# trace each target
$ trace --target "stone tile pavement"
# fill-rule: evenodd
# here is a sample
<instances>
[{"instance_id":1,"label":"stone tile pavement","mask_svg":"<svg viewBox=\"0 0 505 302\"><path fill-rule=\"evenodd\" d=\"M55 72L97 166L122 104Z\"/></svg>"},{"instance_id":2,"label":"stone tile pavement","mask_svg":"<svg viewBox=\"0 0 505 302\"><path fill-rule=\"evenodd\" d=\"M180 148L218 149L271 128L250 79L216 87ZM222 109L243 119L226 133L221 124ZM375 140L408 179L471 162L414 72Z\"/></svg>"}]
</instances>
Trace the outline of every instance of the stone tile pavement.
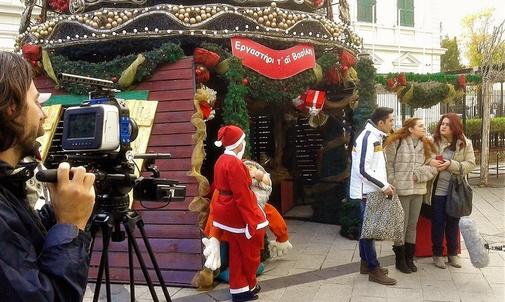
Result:
<instances>
[{"instance_id":1,"label":"stone tile pavement","mask_svg":"<svg viewBox=\"0 0 505 302\"><path fill-rule=\"evenodd\" d=\"M286 257L268 260L265 273L259 278L263 289L257 301L268 302L312 302L343 301L347 302L368 301L436 301L501 302L505 301L505 251L490 251L490 265L482 269L475 268L471 265L467 249L462 245L463 268L459 269L451 267L445 270L437 268L431 263L431 258L417 259L418 273L403 274L393 268L394 259L390 242L377 242L377 250L382 265L389 268L391 276L399 280L396 286L384 286L368 281L368 275L359 275L359 253L356 242L343 238L338 234L339 226L289 220L290 239L295 248ZM494 244L505 245L505 187L497 188L475 188L473 217L485 239ZM230 301L227 284L220 284L213 291L201 292L188 288L168 288L173 302L198 301ZM129 285L112 285L113 301L129 301ZM136 286L136 301L141 302L153 301L146 286ZM83 301L88 302L92 300L94 284L90 284ZM105 301L104 285L100 301ZM156 288L159 298L162 294L161 288Z\"/></svg>"}]
</instances>

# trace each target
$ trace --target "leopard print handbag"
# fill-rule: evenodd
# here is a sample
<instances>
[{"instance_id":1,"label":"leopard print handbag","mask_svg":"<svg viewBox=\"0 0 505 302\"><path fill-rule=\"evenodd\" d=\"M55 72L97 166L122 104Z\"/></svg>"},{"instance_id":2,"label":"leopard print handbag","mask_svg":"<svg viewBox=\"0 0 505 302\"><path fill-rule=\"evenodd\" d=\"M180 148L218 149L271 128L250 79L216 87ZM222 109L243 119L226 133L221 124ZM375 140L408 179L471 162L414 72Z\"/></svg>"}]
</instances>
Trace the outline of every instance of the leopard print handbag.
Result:
<instances>
[{"instance_id":1,"label":"leopard print handbag","mask_svg":"<svg viewBox=\"0 0 505 302\"><path fill-rule=\"evenodd\" d=\"M366 207L364 215L361 233L361 239L366 239L385 240L399 242L403 242L404 238L403 232L404 224L404 213L399 198L396 194L390 199L381 191L378 191L367 194Z\"/></svg>"}]
</instances>

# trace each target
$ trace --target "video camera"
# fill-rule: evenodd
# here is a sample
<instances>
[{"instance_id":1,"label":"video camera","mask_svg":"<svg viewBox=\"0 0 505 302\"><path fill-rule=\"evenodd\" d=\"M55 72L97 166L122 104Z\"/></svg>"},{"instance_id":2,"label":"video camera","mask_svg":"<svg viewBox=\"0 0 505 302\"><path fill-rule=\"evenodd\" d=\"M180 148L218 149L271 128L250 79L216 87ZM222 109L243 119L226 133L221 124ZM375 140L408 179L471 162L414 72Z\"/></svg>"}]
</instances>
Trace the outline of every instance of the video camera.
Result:
<instances>
[{"instance_id":1,"label":"video camera","mask_svg":"<svg viewBox=\"0 0 505 302\"><path fill-rule=\"evenodd\" d=\"M137 138L138 128L134 120L130 116L128 107L124 100L115 98L115 92L119 91L115 83L111 81L62 73L57 76L62 84L76 84L92 86L93 90L89 94L89 98L80 105L66 108L63 115L63 129L61 137L61 148L49 153L45 163L47 167L56 167L61 161L67 161L73 166L84 166L88 172L94 173L96 177L95 188L97 198L96 203L99 210L111 213L122 213L128 211L129 207L128 193L133 189L133 199L144 201L184 201L187 187L178 185L178 181L160 178L160 174L155 164L155 159L168 159L172 155L165 153L133 154L130 144ZM151 177L138 176L134 174L136 164L133 159L143 159L146 170L152 173ZM47 170L37 173L37 179L47 182L56 182L56 170ZM137 167L140 175L142 167Z\"/></svg>"}]
</instances>

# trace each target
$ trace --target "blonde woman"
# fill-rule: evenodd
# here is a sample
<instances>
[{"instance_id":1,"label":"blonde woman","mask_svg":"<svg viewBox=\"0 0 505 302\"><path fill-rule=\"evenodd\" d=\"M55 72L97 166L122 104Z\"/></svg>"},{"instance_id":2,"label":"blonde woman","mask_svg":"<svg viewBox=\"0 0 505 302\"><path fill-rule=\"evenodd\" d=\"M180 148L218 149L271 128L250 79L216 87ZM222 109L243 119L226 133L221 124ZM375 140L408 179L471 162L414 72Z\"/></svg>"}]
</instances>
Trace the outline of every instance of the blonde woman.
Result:
<instances>
[{"instance_id":1,"label":"blonde woman","mask_svg":"<svg viewBox=\"0 0 505 302\"><path fill-rule=\"evenodd\" d=\"M427 192L427 182L432 179L437 175L438 170L430 165L431 159L435 157L436 150L434 145L426 136L426 129L422 120L418 118L410 118L405 120L401 128L389 136L385 143L385 147L387 162L388 181L395 187L400 199L404 212L404 241L394 242L393 250L396 257L396 268L404 273L416 272L417 268L414 263L414 259L417 223L423 201L423 197Z\"/></svg>"},{"instance_id":2,"label":"blonde woman","mask_svg":"<svg viewBox=\"0 0 505 302\"><path fill-rule=\"evenodd\" d=\"M427 203L432 205L432 226L431 230L433 258L435 266L444 269L446 268L445 262L442 256L444 234L447 242L448 258L448 262L452 267L461 268L461 263L457 254L458 246L459 226L459 218L451 217L446 214L446 205L450 182L451 174L460 174L460 168L462 168L463 175L466 176L476 167L473 147L471 141L466 138L463 132L463 126L460 119L456 113L449 113L442 116L438 123L433 137L438 153L437 159L432 160L432 166L438 169L439 173L438 177L436 178Z\"/></svg>"}]
</instances>

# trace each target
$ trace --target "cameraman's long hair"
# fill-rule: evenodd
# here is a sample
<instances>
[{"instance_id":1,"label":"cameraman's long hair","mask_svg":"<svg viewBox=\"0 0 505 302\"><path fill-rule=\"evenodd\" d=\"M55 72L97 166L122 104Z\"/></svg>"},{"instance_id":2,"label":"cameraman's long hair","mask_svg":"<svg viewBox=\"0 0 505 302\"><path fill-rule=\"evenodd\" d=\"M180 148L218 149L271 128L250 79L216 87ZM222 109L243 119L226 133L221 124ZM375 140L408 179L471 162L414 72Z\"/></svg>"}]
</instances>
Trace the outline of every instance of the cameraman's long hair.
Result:
<instances>
[{"instance_id":1,"label":"cameraman's long hair","mask_svg":"<svg viewBox=\"0 0 505 302\"><path fill-rule=\"evenodd\" d=\"M18 139L22 137L24 133L24 128L23 123L15 120L27 110L26 96L32 81L33 75L30 64L24 58L17 54L0 50L0 142L0 153L12 147Z\"/></svg>"},{"instance_id":2,"label":"cameraman's long hair","mask_svg":"<svg viewBox=\"0 0 505 302\"><path fill-rule=\"evenodd\" d=\"M386 139L385 146L387 146L393 143L397 140L401 140L411 135L410 134L409 128L414 128L418 121L422 119L414 117L407 119L403 122L402 128L396 131L392 134ZM420 139L423 142L425 160L431 159L431 153L436 153L436 148L432 141L425 136Z\"/></svg>"}]
</instances>

